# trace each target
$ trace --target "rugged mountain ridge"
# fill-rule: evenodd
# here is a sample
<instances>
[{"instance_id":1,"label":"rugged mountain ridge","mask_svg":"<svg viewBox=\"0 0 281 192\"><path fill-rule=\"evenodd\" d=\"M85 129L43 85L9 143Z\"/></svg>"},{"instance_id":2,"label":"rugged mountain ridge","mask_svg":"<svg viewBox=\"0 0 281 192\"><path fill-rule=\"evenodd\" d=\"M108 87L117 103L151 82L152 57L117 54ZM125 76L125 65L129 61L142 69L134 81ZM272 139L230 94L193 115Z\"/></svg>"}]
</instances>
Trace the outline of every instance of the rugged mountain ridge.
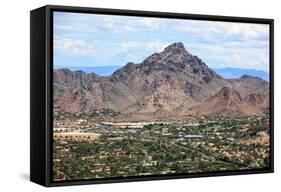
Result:
<instances>
[{"instance_id":1,"label":"rugged mountain ridge","mask_svg":"<svg viewBox=\"0 0 281 192\"><path fill-rule=\"evenodd\" d=\"M142 63L136 64L130 62L116 71L110 77L103 77L93 73L85 73L82 71L72 71L65 69L60 69L54 70L54 104L56 111L63 111L73 113L81 112L90 113L95 109L108 108L115 110L128 117L133 116L143 116L162 117L166 115L179 115L194 114L194 110L206 102L216 103L213 100L219 101L224 99L219 95L228 92L242 99L236 99L230 107L219 112L210 106L205 114L210 115L229 115L233 114L232 107L238 104L242 109L246 102L253 105L257 108L256 112L247 113L247 111L241 110L236 110L235 115L260 114L261 107L266 107L266 94L268 94L268 83L265 81L256 77L244 76L238 79L226 80L212 70L198 57L189 53L182 43L174 43L166 47L161 53L155 53L145 59ZM224 104L224 102L217 102L217 105ZM215 104L213 107L218 108ZM258 101L262 98L262 102Z\"/></svg>"},{"instance_id":2,"label":"rugged mountain ridge","mask_svg":"<svg viewBox=\"0 0 281 192\"><path fill-rule=\"evenodd\" d=\"M223 87L221 90L214 95L210 97L203 102L199 105L192 108L193 114L200 115L218 115L229 116L252 115L262 115L262 109L267 107L266 100L268 99L264 96L259 95L261 94L250 94L243 98L239 92L233 88L227 87Z\"/></svg>"}]
</instances>

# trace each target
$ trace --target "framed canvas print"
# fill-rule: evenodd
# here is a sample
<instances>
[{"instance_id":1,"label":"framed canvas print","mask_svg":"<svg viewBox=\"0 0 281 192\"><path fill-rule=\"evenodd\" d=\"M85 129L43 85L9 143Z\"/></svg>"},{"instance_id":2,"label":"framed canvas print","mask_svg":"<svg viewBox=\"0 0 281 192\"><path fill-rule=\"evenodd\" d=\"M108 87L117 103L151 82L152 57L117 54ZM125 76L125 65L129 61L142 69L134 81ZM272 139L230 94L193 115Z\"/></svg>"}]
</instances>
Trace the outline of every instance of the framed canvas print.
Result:
<instances>
[{"instance_id":1,"label":"framed canvas print","mask_svg":"<svg viewBox=\"0 0 281 192\"><path fill-rule=\"evenodd\" d=\"M31 181L46 186L53 186L100 183L229 175L261 173L273 173L273 20L269 19L201 15L92 8L70 7L49 5L31 11L31 114L30 175Z\"/></svg>"}]
</instances>

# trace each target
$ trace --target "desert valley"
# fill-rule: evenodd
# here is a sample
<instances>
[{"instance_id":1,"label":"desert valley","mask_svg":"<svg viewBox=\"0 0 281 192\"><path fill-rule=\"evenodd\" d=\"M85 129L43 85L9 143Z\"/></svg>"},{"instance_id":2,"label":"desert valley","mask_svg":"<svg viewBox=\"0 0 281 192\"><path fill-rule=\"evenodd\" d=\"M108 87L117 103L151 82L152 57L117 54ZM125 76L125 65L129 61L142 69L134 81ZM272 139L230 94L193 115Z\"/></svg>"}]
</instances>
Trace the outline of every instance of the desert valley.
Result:
<instances>
[{"instance_id":1,"label":"desert valley","mask_svg":"<svg viewBox=\"0 0 281 192\"><path fill-rule=\"evenodd\" d=\"M81 71L72 71L66 68L55 69L53 73L53 116L54 120L53 127L53 177L55 181L66 180L153 175L193 173L267 168L269 164L270 127L269 122L270 93L269 82L263 79L246 74L238 78L232 79L222 78L197 56L193 55L187 51L182 43L178 42L170 45L161 52L152 54L142 62L137 64L130 62L109 76L101 76L94 73L88 73Z\"/></svg>"}]
</instances>

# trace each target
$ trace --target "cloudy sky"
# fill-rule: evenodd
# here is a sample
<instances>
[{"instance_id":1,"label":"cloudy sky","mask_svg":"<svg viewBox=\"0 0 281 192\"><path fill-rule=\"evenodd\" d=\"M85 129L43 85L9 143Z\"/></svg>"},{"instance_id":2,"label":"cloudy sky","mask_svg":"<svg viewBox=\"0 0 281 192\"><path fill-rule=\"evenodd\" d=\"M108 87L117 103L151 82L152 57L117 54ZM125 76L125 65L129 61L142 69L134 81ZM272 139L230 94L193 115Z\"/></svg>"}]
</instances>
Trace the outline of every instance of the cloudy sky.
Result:
<instances>
[{"instance_id":1,"label":"cloudy sky","mask_svg":"<svg viewBox=\"0 0 281 192\"><path fill-rule=\"evenodd\" d=\"M138 17L99 15L94 14L76 13L54 12L54 63L55 67L79 66L87 67L96 66L124 66L128 61L136 63L142 62L146 57L156 52L160 52L168 45L175 42L182 42L187 50L192 54L201 58L209 67L214 68L232 67L236 68L257 69L269 72L269 25L222 22L171 19Z\"/></svg>"}]
</instances>

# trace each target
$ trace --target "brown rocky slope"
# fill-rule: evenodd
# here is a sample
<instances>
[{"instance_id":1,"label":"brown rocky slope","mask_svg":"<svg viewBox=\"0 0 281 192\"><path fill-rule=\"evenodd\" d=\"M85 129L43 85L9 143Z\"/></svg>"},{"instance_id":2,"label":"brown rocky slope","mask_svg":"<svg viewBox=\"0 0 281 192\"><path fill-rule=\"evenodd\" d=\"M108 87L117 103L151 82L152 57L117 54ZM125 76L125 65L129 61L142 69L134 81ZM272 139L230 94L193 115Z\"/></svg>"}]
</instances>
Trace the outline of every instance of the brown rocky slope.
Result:
<instances>
[{"instance_id":1,"label":"brown rocky slope","mask_svg":"<svg viewBox=\"0 0 281 192\"><path fill-rule=\"evenodd\" d=\"M202 113L208 115L247 115L260 114L263 107L267 107L268 91L269 87L267 82L259 78L248 76L244 76L238 79L234 79L228 80L221 77L207 66L200 58L189 53L184 47L182 43L173 43L159 53L155 53L145 59L142 63L136 64L130 62L116 71L110 77L103 77L93 73L86 73L82 71L71 71L67 69L60 69L54 70L54 79L53 83L54 97L54 106L57 111L61 111L73 113L83 112L84 113L90 113L94 110L99 109L112 109L119 112L127 117L134 116L151 117L177 116L189 114L194 114L194 109L209 102L215 105L209 104L206 108L206 112ZM223 103L223 98L219 97L223 90L236 97L229 107L219 110L215 103ZM249 108L250 112L243 106L251 106L255 106L254 110ZM230 106L240 106L235 108L235 114ZM262 102L258 101L262 98Z\"/></svg>"}]
</instances>

